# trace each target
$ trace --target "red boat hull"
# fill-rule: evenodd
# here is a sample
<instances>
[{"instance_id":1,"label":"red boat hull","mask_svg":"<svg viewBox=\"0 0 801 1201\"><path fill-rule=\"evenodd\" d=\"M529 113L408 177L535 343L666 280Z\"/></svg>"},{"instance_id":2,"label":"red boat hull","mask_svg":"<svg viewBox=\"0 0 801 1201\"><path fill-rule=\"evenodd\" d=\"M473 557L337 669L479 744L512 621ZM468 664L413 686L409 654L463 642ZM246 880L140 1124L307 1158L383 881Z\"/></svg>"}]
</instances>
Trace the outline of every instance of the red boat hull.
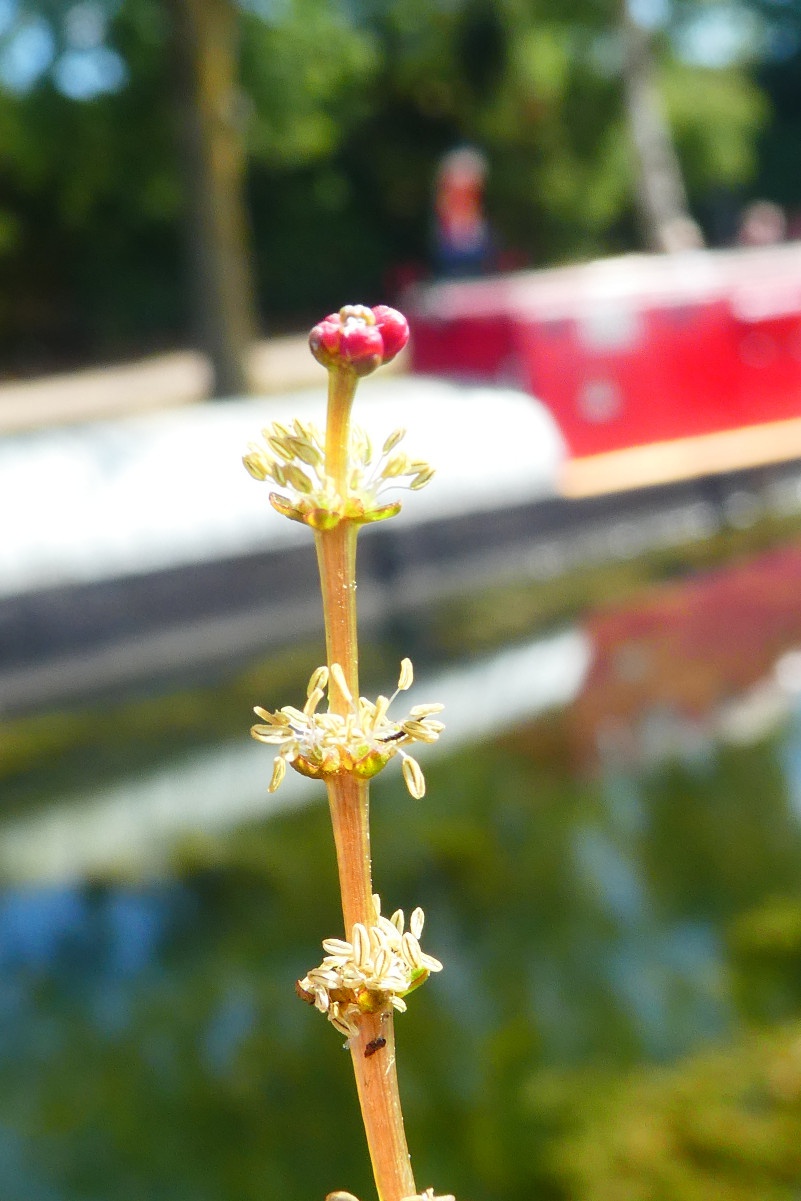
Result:
<instances>
[{"instance_id":1,"label":"red boat hull","mask_svg":"<svg viewBox=\"0 0 801 1201\"><path fill-rule=\"evenodd\" d=\"M801 244L794 243L762 249L693 252L672 256L629 256L536 272L432 285L415 290L407 302L412 328L412 367L417 372L517 384L546 403L557 420L573 458L801 417Z\"/></svg>"}]
</instances>

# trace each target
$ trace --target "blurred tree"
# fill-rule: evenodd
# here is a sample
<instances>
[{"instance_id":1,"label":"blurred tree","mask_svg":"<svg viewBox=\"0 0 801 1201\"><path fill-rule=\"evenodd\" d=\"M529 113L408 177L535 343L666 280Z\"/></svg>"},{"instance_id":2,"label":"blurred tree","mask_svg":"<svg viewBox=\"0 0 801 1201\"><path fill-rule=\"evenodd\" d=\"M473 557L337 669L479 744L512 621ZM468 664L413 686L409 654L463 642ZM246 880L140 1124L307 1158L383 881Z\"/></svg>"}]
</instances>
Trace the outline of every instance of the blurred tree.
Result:
<instances>
[{"instance_id":1,"label":"blurred tree","mask_svg":"<svg viewBox=\"0 0 801 1201\"><path fill-rule=\"evenodd\" d=\"M288 327L349 295L376 296L403 270L424 272L429 258L433 177L441 154L463 142L475 143L489 159L488 204L500 247L514 250L517 261L552 263L636 245L636 167L628 139L623 80L623 47L617 3L489 0L362 0L342 5L329 0L219 0L189 8L190 0L10 0L0 11L0 339L10 365L41 367L43 351L61 363L174 343L185 335L180 232L190 213L176 156L175 93L183 77L185 174L207 181L192 188L192 228L214 234L216 250L203 252L205 282L193 290L199 306L215 302L210 270L247 237L245 217L232 211L237 187L247 190L259 308L276 326ZM743 65L692 66L668 24L654 36L655 77L694 212L714 190L746 187L766 106ZM211 121L208 95L191 89L191 38L171 35L172 16L228 23L213 47L224 104ZM255 320L244 258L214 278L240 311L229 320L227 337L236 341ZM200 152L200 132L217 136L228 129L227 156ZM229 134L240 128L244 151Z\"/></svg>"},{"instance_id":2,"label":"blurred tree","mask_svg":"<svg viewBox=\"0 0 801 1201\"><path fill-rule=\"evenodd\" d=\"M630 0L623 0L621 7L622 75L627 118L635 162L637 204L646 245L652 250L669 252L703 244L703 235L690 214L684 180L660 95L650 33L633 15Z\"/></svg>"},{"instance_id":3,"label":"blurred tree","mask_svg":"<svg viewBox=\"0 0 801 1201\"><path fill-rule=\"evenodd\" d=\"M169 0L173 24L170 46L180 117L180 157L184 171L192 297L201 347L207 352L213 368L215 396L240 395L248 391L247 356L256 331L255 294L245 198L245 150L242 129L243 101L238 80L239 15L231 0Z\"/></svg>"}]
</instances>

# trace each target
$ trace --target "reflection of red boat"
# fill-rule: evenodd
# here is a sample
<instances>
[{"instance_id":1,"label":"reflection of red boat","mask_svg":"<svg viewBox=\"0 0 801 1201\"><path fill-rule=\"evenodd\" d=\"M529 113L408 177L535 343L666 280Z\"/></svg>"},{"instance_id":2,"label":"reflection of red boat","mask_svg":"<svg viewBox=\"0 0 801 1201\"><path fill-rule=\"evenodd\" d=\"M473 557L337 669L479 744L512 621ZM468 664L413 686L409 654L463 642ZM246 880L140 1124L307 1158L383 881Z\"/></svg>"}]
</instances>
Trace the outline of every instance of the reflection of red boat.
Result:
<instances>
[{"instance_id":1,"label":"reflection of red boat","mask_svg":"<svg viewBox=\"0 0 801 1201\"><path fill-rule=\"evenodd\" d=\"M801 578L801 547L797 543L709 573L703 576L657 587L628 604L595 612L583 624L593 649L593 663L581 693L572 707L571 722L579 747L588 750L611 735L626 746L625 731L633 746L640 741L636 731L655 714L696 723L699 728L715 730L727 706L743 701L755 688L775 679L775 667L784 654L801 645L801 609L797 603Z\"/></svg>"},{"instance_id":2,"label":"reflection of red boat","mask_svg":"<svg viewBox=\"0 0 801 1201\"><path fill-rule=\"evenodd\" d=\"M801 454L801 244L793 243L768 248L688 253L674 256L630 256L541 271L431 285L416 292L411 302L413 336L412 361L415 371L518 383L547 404L559 422L574 461L640 447L692 439L686 450L692 456L698 438L771 425L774 436L767 445L764 432L749 443L753 462L778 461ZM748 450L725 442L718 470L748 465Z\"/></svg>"}]
</instances>

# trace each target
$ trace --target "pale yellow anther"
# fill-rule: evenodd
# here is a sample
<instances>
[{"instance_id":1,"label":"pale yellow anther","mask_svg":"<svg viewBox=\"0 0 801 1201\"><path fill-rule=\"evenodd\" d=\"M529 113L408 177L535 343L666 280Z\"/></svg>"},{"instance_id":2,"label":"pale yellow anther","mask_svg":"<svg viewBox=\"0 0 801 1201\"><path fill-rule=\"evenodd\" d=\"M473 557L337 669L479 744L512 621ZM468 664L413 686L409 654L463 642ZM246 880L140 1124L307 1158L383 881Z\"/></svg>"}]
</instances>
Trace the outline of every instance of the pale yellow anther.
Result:
<instances>
[{"instance_id":1,"label":"pale yellow anther","mask_svg":"<svg viewBox=\"0 0 801 1201\"><path fill-rule=\"evenodd\" d=\"M384 477L388 479L407 474L409 471L410 462L408 456L401 452L393 456L386 464L382 473Z\"/></svg>"},{"instance_id":2,"label":"pale yellow anther","mask_svg":"<svg viewBox=\"0 0 801 1201\"><path fill-rule=\"evenodd\" d=\"M288 463L283 470L288 484L302 494L307 495L313 491L313 484L310 478L302 469L291 463Z\"/></svg>"},{"instance_id":3,"label":"pale yellow anther","mask_svg":"<svg viewBox=\"0 0 801 1201\"><path fill-rule=\"evenodd\" d=\"M410 794L414 799L421 799L425 794L425 780L421 769L419 765L411 756L405 755L403 760L402 771L405 783Z\"/></svg>"},{"instance_id":4,"label":"pale yellow anther","mask_svg":"<svg viewBox=\"0 0 801 1201\"><path fill-rule=\"evenodd\" d=\"M325 950L334 956L342 955L348 957L352 952L352 948L351 944L341 939L333 938L323 940L322 945Z\"/></svg>"},{"instance_id":5,"label":"pale yellow anther","mask_svg":"<svg viewBox=\"0 0 801 1201\"><path fill-rule=\"evenodd\" d=\"M289 721L298 724L305 724L308 715L302 711L293 706L284 706L281 711Z\"/></svg>"},{"instance_id":6,"label":"pale yellow anther","mask_svg":"<svg viewBox=\"0 0 801 1201\"><path fill-rule=\"evenodd\" d=\"M272 776L268 788L269 793L275 792L284 778L286 771L286 761L282 757L277 756L274 761Z\"/></svg>"},{"instance_id":7,"label":"pale yellow anther","mask_svg":"<svg viewBox=\"0 0 801 1201\"><path fill-rule=\"evenodd\" d=\"M404 691L411 687L413 680L413 666L410 658L404 658L401 663L401 669L398 682L398 691Z\"/></svg>"},{"instance_id":8,"label":"pale yellow anther","mask_svg":"<svg viewBox=\"0 0 801 1201\"><path fill-rule=\"evenodd\" d=\"M422 968L423 964L420 947L416 938L409 932L405 932L402 937L402 944L404 957L409 963L410 961L416 969Z\"/></svg>"},{"instance_id":9,"label":"pale yellow anther","mask_svg":"<svg viewBox=\"0 0 801 1201\"><path fill-rule=\"evenodd\" d=\"M249 444L246 455L243 458L243 462L249 474L259 481L265 481L271 474L271 462L258 447L253 444Z\"/></svg>"},{"instance_id":10,"label":"pale yellow anther","mask_svg":"<svg viewBox=\"0 0 801 1201\"><path fill-rule=\"evenodd\" d=\"M329 672L327 666L319 666L311 675L307 689L307 696L311 696L312 693L318 690L323 690L327 687L329 676Z\"/></svg>"},{"instance_id":11,"label":"pale yellow anther","mask_svg":"<svg viewBox=\"0 0 801 1201\"><path fill-rule=\"evenodd\" d=\"M369 934L371 946L371 951L376 952L383 944L381 934L381 929L374 925L369 928Z\"/></svg>"},{"instance_id":12,"label":"pale yellow anther","mask_svg":"<svg viewBox=\"0 0 801 1201\"><path fill-rule=\"evenodd\" d=\"M391 433L384 442L382 449L382 454L389 455L405 436L406 432L405 428L398 428Z\"/></svg>"},{"instance_id":13,"label":"pale yellow anther","mask_svg":"<svg viewBox=\"0 0 801 1201\"><path fill-rule=\"evenodd\" d=\"M304 714L308 717L312 716L315 712L320 702L325 695L323 689L315 689L309 696L303 710Z\"/></svg>"},{"instance_id":14,"label":"pale yellow anther","mask_svg":"<svg viewBox=\"0 0 801 1201\"><path fill-rule=\"evenodd\" d=\"M308 439L297 436L287 440L288 447L292 451L294 456L311 467L317 467L320 463L322 459L322 455L318 448Z\"/></svg>"},{"instance_id":15,"label":"pale yellow anther","mask_svg":"<svg viewBox=\"0 0 801 1201\"><path fill-rule=\"evenodd\" d=\"M271 433L266 439L268 445L273 452L279 457L289 462L294 457L291 450L284 438Z\"/></svg>"},{"instance_id":16,"label":"pale yellow anther","mask_svg":"<svg viewBox=\"0 0 801 1201\"><path fill-rule=\"evenodd\" d=\"M330 667L330 676L338 688L349 705L353 705L353 697L346 680L344 672L340 664L336 663L332 663Z\"/></svg>"},{"instance_id":17,"label":"pale yellow anther","mask_svg":"<svg viewBox=\"0 0 801 1201\"><path fill-rule=\"evenodd\" d=\"M405 733L415 740L430 744L435 743L438 739L441 729L436 728L443 723L425 723L421 721L410 720L402 723L402 728Z\"/></svg>"},{"instance_id":18,"label":"pale yellow anther","mask_svg":"<svg viewBox=\"0 0 801 1201\"><path fill-rule=\"evenodd\" d=\"M353 927L351 940L353 949L353 957L357 966L361 969L369 962L370 956L370 940L366 927L360 923L356 923Z\"/></svg>"}]
</instances>

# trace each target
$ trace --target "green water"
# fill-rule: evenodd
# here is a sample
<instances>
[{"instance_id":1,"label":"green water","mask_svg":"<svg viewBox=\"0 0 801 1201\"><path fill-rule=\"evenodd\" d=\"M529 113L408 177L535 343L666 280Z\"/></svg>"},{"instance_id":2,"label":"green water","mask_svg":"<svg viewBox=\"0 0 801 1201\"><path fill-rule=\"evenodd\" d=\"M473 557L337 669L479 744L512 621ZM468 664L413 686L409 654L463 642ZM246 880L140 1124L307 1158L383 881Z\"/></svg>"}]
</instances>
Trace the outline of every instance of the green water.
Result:
<instances>
[{"instance_id":1,"label":"green water","mask_svg":"<svg viewBox=\"0 0 801 1201\"><path fill-rule=\"evenodd\" d=\"M799 560L791 554L733 562L730 588L711 592L658 582L615 596L612 612L593 610L580 619L597 642L593 673L573 706L506 730L499 738L425 761L429 795L414 803L391 769L375 784L373 809L376 882L387 907L423 905L428 916L423 944L447 966L411 999L397 1023L401 1085L417 1182L468 1201L701 1201L791 1201L801 1195L801 1041L793 1023L801 1014L801 712L792 693L735 739L714 716L715 707L750 694L796 641ZM321 803L199 836L189 827L158 866L60 883L8 885L0 894L0 1194L13 1201L250 1201L323 1197L335 1187L373 1196L348 1063L339 1035L293 995L293 982L320 959L320 938L341 932L327 808ZM9 792L14 807L58 805L59 779L91 791L86 719L54 725L46 761L18 759ZM111 778L115 761L139 772L148 723L131 722L129 757L121 729L101 775ZM620 659L625 698L604 675L604 655ZM679 657L669 639L690 613ZM611 712L618 741L601 738ZM212 697L196 702L198 730ZM639 656L632 684L632 628ZM712 638L722 625L725 655Z\"/></svg>"}]
</instances>

